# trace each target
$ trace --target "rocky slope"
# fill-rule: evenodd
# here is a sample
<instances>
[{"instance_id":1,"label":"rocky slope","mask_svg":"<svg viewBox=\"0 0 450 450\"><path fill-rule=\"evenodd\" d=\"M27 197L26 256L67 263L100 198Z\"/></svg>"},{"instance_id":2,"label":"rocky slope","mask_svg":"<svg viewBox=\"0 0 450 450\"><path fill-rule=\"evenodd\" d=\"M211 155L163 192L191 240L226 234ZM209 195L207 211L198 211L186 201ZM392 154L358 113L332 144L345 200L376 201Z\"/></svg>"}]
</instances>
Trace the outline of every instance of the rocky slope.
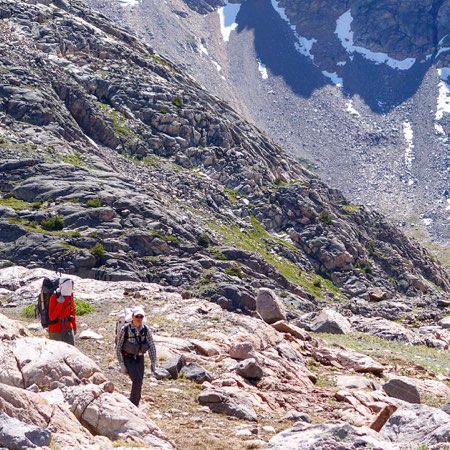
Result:
<instances>
[{"instance_id":1,"label":"rocky slope","mask_svg":"<svg viewBox=\"0 0 450 450\"><path fill-rule=\"evenodd\" d=\"M192 74L211 91L230 102L293 155L304 160L328 183L339 188L355 203L363 203L382 211L412 234L420 237L424 242L433 240L445 250L449 237L448 208L449 63L448 38L449 2L425 0L418 3L362 0L345 2L252 0L227 2L212 11L201 2L142 0L131 5L113 0L89 0L91 4L109 16L128 24L150 43Z\"/></svg>"},{"instance_id":2,"label":"rocky slope","mask_svg":"<svg viewBox=\"0 0 450 450\"><path fill-rule=\"evenodd\" d=\"M449 317L431 327L411 328L378 318L370 322L354 314L347 319L328 309L303 320L313 334L285 320L287 312L269 290L260 290L258 298L259 317L250 317L222 310L219 306L198 298L185 299L157 284L130 281L108 282L74 277L76 298L89 303L94 310L78 317L76 347L48 340L41 326L22 316L24 310L12 306L33 302L42 280L50 271L16 266L0 270L0 297L3 303L0 316L0 446L12 450L22 448L95 449L126 448L232 450L263 448L289 450L345 448L349 449L372 448L400 450L426 447L434 450L447 448L450 425L447 400L450 394L448 373ZM125 306L144 305L157 347L159 380L146 374L141 405L138 409L126 399L130 388L127 377L118 371L114 353L115 314Z\"/></svg>"},{"instance_id":3,"label":"rocky slope","mask_svg":"<svg viewBox=\"0 0 450 450\"><path fill-rule=\"evenodd\" d=\"M5 2L0 3L0 35L3 66L0 75L1 116L0 215L1 257L6 261L60 267L70 272L99 279L154 281L190 290L214 300L226 309L255 310L256 289L262 286L275 288L292 308L292 317L330 298L359 300L348 304L375 315L375 310L390 311L407 294L407 308L398 314L407 321L439 315L450 285L446 272L417 244L408 239L379 214L348 203L338 190L328 188L224 103L208 94L189 77L127 31L112 25L105 17L91 11L78 1Z\"/></svg>"}]
</instances>

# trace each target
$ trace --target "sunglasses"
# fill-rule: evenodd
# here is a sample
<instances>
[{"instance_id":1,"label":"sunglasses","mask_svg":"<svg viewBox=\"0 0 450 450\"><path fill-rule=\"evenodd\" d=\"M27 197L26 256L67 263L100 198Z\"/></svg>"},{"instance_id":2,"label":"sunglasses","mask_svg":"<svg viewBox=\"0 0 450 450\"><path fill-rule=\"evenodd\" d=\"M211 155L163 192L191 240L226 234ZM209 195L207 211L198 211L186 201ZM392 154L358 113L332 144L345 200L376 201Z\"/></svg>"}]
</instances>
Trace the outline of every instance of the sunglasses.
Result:
<instances>
[{"instance_id":1,"label":"sunglasses","mask_svg":"<svg viewBox=\"0 0 450 450\"><path fill-rule=\"evenodd\" d=\"M144 316L142 315L135 315L134 317L138 319L143 319Z\"/></svg>"}]
</instances>

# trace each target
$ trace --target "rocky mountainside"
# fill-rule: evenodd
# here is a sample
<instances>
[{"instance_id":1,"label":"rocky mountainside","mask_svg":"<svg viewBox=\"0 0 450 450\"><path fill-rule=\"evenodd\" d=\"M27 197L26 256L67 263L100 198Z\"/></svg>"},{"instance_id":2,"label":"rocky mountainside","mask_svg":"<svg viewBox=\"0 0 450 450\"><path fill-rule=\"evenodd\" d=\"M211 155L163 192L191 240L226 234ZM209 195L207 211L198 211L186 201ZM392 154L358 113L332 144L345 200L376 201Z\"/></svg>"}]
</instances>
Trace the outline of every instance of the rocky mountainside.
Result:
<instances>
[{"instance_id":1,"label":"rocky mountainside","mask_svg":"<svg viewBox=\"0 0 450 450\"><path fill-rule=\"evenodd\" d=\"M369 320L357 315L345 318L335 311L327 309L307 319L308 331L286 321L287 312L270 290L260 289L257 302L259 317L251 317L222 310L219 306L198 298L185 299L157 284L130 281L108 282L74 277L76 301L90 304L89 313L79 314L76 347L46 339L46 334L33 318L24 318L30 308L12 308L33 301L45 275L52 275L50 271L15 266L0 270L0 296L6 304L0 314L0 447L12 450L25 448L103 450L116 448L233 450L265 448L284 450L366 449L394 450L417 449L442 450L447 448L450 428L449 405L448 349L450 344L449 316L432 327L411 328L379 318ZM147 312L148 325L152 328L158 356L157 379L146 373L142 400L138 409L128 399L130 384L127 377L118 371L114 353L115 316L123 307L140 303Z\"/></svg>"},{"instance_id":2,"label":"rocky mountainside","mask_svg":"<svg viewBox=\"0 0 450 450\"><path fill-rule=\"evenodd\" d=\"M449 69L450 65L449 38L450 3L446 1L395 2L391 1L351 0L338 3L326 0L263 0L225 1L220 5L198 1L169 0L163 3L156 0L123 1L89 0L91 4L109 16L129 25L152 45L190 73L212 92L224 98L296 158L302 159L329 184L338 188L353 202L361 203L382 211L405 230L426 242L432 241L443 249L448 263L449 223L448 219L449 197L449 123L450 105Z\"/></svg>"},{"instance_id":3,"label":"rocky mountainside","mask_svg":"<svg viewBox=\"0 0 450 450\"><path fill-rule=\"evenodd\" d=\"M145 280L185 289L185 295L202 295L230 310L255 311L256 290L260 287L274 288L292 308L292 318L334 298L353 310L413 321L441 316L450 287L448 274L428 253L377 213L347 202L339 190L328 188L223 102L207 93L194 80L133 35L76 1L44 1L40 2L4 1L0 2L0 30L2 62L0 93L0 192L0 250L4 265L14 263L61 267L68 272L103 280ZM406 303L402 310L397 307L399 301Z\"/></svg>"}]
</instances>

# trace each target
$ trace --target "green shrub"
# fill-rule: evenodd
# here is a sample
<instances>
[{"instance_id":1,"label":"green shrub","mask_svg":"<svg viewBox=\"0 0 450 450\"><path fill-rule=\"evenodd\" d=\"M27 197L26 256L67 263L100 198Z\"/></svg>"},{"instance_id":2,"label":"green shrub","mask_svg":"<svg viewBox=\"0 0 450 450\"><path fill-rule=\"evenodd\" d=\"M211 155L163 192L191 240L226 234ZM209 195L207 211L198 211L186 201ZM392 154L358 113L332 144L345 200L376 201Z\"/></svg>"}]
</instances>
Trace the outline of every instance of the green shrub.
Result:
<instances>
[{"instance_id":1,"label":"green shrub","mask_svg":"<svg viewBox=\"0 0 450 450\"><path fill-rule=\"evenodd\" d=\"M98 259L102 258L106 253L106 251L102 243L96 243L94 246L89 249L90 253Z\"/></svg>"},{"instance_id":2,"label":"green shrub","mask_svg":"<svg viewBox=\"0 0 450 450\"><path fill-rule=\"evenodd\" d=\"M199 245L205 248L209 247L211 244L211 240L207 234L206 233L202 233L198 238L197 241Z\"/></svg>"},{"instance_id":3,"label":"green shrub","mask_svg":"<svg viewBox=\"0 0 450 450\"><path fill-rule=\"evenodd\" d=\"M243 274L241 270L238 266L230 266L232 267L228 267L223 271L228 275L237 277L241 279L243 278Z\"/></svg>"},{"instance_id":4,"label":"green shrub","mask_svg":"<svg viewBox=\"0 0 450 450\"><path fill-rule=\"evenodd\" d=\"M30 304L28 305L27 305L20 310L20 314L22 317L30 319L35 318L35 306L34 304Z\"/></svg>"},{"instance_id":5,"label":"green shrub","mask_svg":"<svg viewBox=\"0 0 450 450\"><path fill-rule=\"evenodd\" d=\"M64 227L64 217L61 215L57 215L44 219L40 224L42 228L48 231L55 231L62 230Z\"/></svg>"},{"instance_id":6,"label":"green shrub","mask_svg":"<svg viewBox=\"0 0 450 450\"><path fill-rule=\"evenodd\" d=\"M319 220L328 225L332 224L333 221L332 220L330 214L328 210L324 209L325 210L322 210L319 216Z\"/></svg>"},{"instance_id":7,"label":"green shrub","mask_svg":"<svg viewBox=\"0 0 450 450\"><path fill-rule=\"evenodd\" d=\"M183 100L180 95L176 94L172 99L172 104L177 107L180 108L183 106Z\"/></svg>"},{"instance_id":8,"label":"green shrub","mask_svg":"<svg viewBox=\"0 0 450 450\"><path fill-rule=\"evenodd\" d=\"M102 206L101 201L99 198L94 198L87 200L86 204L88 207L97 208Z\"/></svg>"},{"instance_id":9,"label":"green shrub","mask_svg":"<svg viewBox=\"0 0 450 450\"><path fill-rule=\"evenodd\" d=\"M95 308L89 303L84 300L75 298L74 302L75 310L77 316L81 316L95 311Z\"/></svg>"}]
</instances>

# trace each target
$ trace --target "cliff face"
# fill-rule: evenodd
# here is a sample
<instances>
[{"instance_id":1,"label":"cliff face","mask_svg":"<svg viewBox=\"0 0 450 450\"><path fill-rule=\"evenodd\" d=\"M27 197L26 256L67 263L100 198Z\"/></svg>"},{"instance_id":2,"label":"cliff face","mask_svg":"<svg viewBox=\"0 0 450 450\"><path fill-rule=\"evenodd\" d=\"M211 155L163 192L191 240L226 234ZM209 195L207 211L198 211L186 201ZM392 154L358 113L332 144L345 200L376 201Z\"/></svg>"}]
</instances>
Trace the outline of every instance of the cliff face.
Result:
<instances>
[{"instance_id":1,"label":"cliff face","mask_svg":"<svg viewBox=\"0 0 450 450\"><path fill-rule=\"evenodd\" d=\"M437 304L437 298L450 288L447 273L423 250L377 213L348 203L338 190L328 188L224 103L206 92L176 66L154 52L152 48L77 1L3 1L0 5L0 31L2 62L0 94L0 190L0 250L2 259L23 264L35 263L105 280L148 280L193 290L218 302L227 309L255 310L255 290L263 285L275 288L297 308L308 310L331 296L344 300L358 297L369 311L376 309L368 300L408 296L421 305Z\"/></svg>"},{"instance_id":2,"label":"cliff face","mask_svg":"<svg viewBox=\"0 0 450 450\"><path fill-rule=\"evenodd\" d=\"M369 49L375 52L383 52L396 59L419 58L436 53L448 37L448 32L450 25L450 3L445 0L396 1L350 0L342 2L316 1L279 0L278 5L286 9L286 14L296 27L300 34L310 38L318 38L320 46L320 38L335 32L337 20L347 11L351 12L355 44Z\"/></svg>"}]
</instances>

